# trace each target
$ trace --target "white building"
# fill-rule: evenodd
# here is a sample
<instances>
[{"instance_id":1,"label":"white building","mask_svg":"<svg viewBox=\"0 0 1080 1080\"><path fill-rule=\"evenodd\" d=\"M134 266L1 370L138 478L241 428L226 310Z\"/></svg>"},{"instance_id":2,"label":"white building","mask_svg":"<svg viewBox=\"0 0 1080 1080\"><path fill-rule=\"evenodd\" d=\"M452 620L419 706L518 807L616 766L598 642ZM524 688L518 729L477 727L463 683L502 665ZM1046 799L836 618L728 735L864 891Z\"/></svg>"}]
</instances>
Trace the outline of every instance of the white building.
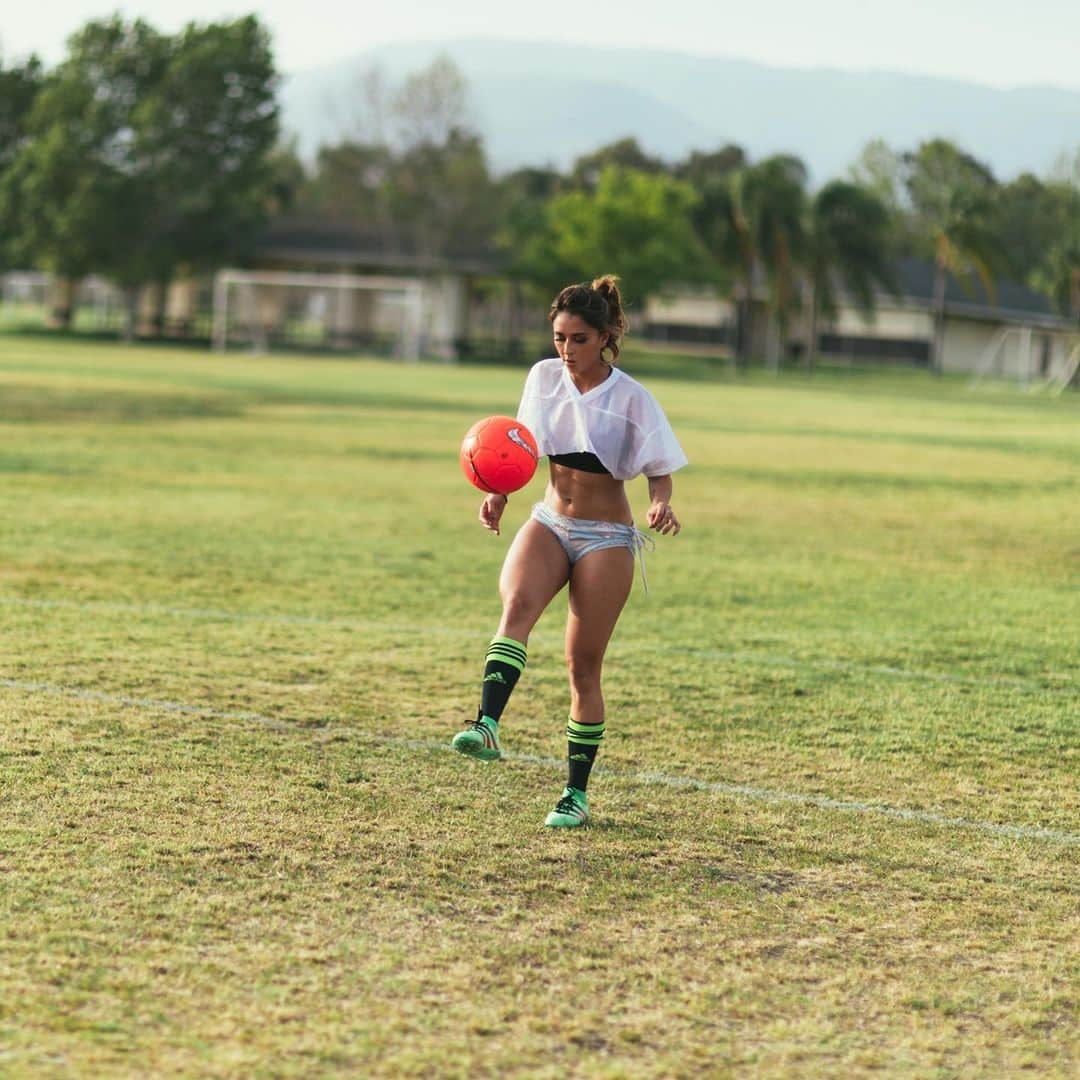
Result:
<instances>
[{"instance_id":1,"label":"white building","mask_svg":"<svg viewBox=\"0 0 1080 1080\"><path fill-rule=\"evenodd\" d=\"M1080 325L1055 313L1047 296L1009 281L999 281L991 298L977 281L968 287L950 275L946 284L943 371L991 374L1020 379L1052 379L1066 372L1080 339ZM852 303L842 302L836 317L820 326L818 346L821 356L847 358L861 362L903 362L929 367L934 330L932 304L934 268L931 263L906 258L896 264L898 295L879 292L875 317L867 323ZM711 351L730 351L735 339L735 309L732 301L701 290L685 290L670 297L651 299L646 308L645 336L651 341ZM752 355L763 355L766 315L764 290L756 290L750 339ZM794 319L786 345L789 354L800 354L806 349L806 319Z\"/></svg>"}]
</instances>

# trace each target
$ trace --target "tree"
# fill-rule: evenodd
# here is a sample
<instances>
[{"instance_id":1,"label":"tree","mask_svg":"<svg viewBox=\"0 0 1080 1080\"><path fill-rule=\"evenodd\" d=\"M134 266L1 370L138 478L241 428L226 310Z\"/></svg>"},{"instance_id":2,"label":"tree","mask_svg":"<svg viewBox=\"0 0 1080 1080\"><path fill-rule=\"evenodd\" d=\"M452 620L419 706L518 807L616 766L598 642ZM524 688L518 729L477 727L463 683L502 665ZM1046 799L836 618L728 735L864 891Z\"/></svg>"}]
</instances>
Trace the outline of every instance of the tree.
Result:
<instances>
[{"instance_id":1,"label":"tree","mask_svg":"<svg viewBox=\"0 0 1080 1080\"><path fill-rule=\"evenodd\" d=\"M745 195L746 168L738 168L716 175L706 175L698 184L698 200L693 211L694 226L708 253L711 275L718 288L733 296L736 312L734 356L736 368L742 366L748 358L753 291L757 261L756 240Z\"/></svg>"},{"instance_id":2,"label":"tree","mask_svg":"<svg viewBox=\"0 0 1080 1080\"><path fill-rule=\"evenodd\" d=\"M550 294L571 280L588 280L603 272L613 271L621 276L628 301L640 303L673 284L704 279L706 256L691 219L697 197L689 185L662 174L649 174L610 165L600 174L595 192L573 191L556 196L547 205L542 226L524 244L515 261L516 272Z\"/></svg>"},{"instance_id":3,"label":"tree","mask_svg":"<svg viewBox=\"0 0 1080 1080\"><path fill-rule=\"evenodd\" d=\"M674 165L673 174L679 179L686 180L700 191L711 183L747 165L748 161L744 149L736 144L728 144L714 151L692 151L687 158Z\"/></svg>"},{"instance_id":4,"label":"tree","mask_svg":"<svg viewBox=\"0 0 1080 1080\"><path fill-rule=\"evenodd\" d=\"M744 365L750 354L753 299L759 281L767 287L768 311L766 350L769 363L776 368L788 321L797 301L798 269L803 258L806 169L800 159L787 155L779 155L708 177L699 183L700 198L695 223L710 254L714 281L732 293L736 308L735 365Z\"/></svg>"},{"instance_id":5,"label":"tree","mask_svg":"<svg viewBox=\"0 0 1080 1080\"><path fill-rule=\"evenodd\" d=\"M1058 157L1051 172L1050 181L1055 184L1080 190L1080 143L1072 152L1062 152Z\"/></svg>"},{"instance_id":6,"label":"tree","mask_svg":"<svg viewBox=\"0 0 1080 1080\"><path fill-rule=\"evenodd\" d=\"M389 188L393 172L393 155L386 145L347 140L333 146L323 146L318 151L311 176L304 183L299 201L305 211L332 218L347 219L374 225L384 231L389 227Z\"/></svg>"},{"instance_id":7,"label":"tree","mask_svg":"<svg viewBox=\"0 0 1080 1080\"><path fill-rule=\"evenodd\" d=\"M284 142L279 142L270 153L267 160L269 175L265 201L266 211L269 217L281 216L291 210L306 180L305 166L297 151L295 139Z\"/></svg>"},{"instance_id":8,"label":"tree","mask_svg":"<svg viewBox=\"0 0 1080 1080\"><path fill-rule=\"evenodd\" d=\"M948 141L940 139L922 143L915 152L904 154L904 182L921 234L934 261L935 271L932 306L934 327L931 361L932 370L940 373L943 367L945 294L948 273L952 273L966 283L974 272L982 281L987 295L992 298L995 294L993 267L1000 257L1000 245L995 232L995 200L997 184L989 168Z\"/></svg>"},{"instance_id":9,"label":"tree","mask_svg":"<svg viewBox=\"0 0 1080 1080\"><path fill-rule=\"evenodd\" d=\"M320 150L313 175L298 196L299 207L309 212L347 218L378 233L386 246L434 258L446 255L452 250L485 248L495 233L498 202L482 139L469 125L466 82L457 67L446 57L439 57L428 67L409 76L396 90L389 86L378 69L371 69L361 78L361 109L353 118L354 137Z\"/></svg>"},{"instance_id":10,"label":"tree","mask_svg":"<svg viewBox=\"0 0 1080 1080\"><path fill-rule=\"evenodd\" d=\"M903 157L891 149L883 139L874 139L866 144L849 170L851 181L860 187L872 192L882 205L894 212L899 211L904 195L903 170Z\"/></svg>"},{"instance_id":11,"label":"tree","mask_svg":"<svg viewBox=\"0 0 1080 1080\"><path fill-rule=\"evenodd\" d=\"M596 191L601 176L606 169L613 166L626 170L654 174L666 172L667 168L662 160L647 154L640 146L635 137L625 137L580 157L574 162L570 176L571 186L590 191Z\"/></svg>"},{"instance_id":12,"label":"tree","mask_svg":"<svg viewBox=\"0 0 1080 1080\"><path fill-rule=\"evenodd\" d=\"M766 345L766 360L774 370L778 368L782 343L786 338L787 324L797 300L798 269L804 257L805 245L806 167L800 159L787 155L776 155L748 168L743 181L743 203L754 252L768 282L769 296L769 314Z\"/></svg>"},{"instance_id":13,"label":"tree","mask_svg":"<svg viewBox=\"0 0 1080 1080\"><path fill-rule=\"evenodd\" d=\"M917 255L919 248L918 235L913 223L904 180L904 156L892 149L884 140L875 139L866 144L849 170L849 179L859 187L867 191L885 207L890 223L886 240L889 252L893 257Z\"/></svg>"},{"instance_id":14,"label":"tree","mask_svg":"<svg viewBox=\"0 0 1080 1080\"><path fill-rule=\"evenodd\" d=\"M274 70L267 33L253 17L204 26L190 25L174 38L164 36L141 20L126 24L119 16L88 24L69 41L69 54L37 98L29 123L28 138L4 179L4 201L18 207L21 232L40 263L62 277L78 278L91 271L105 273L125 288L129 299L128 335L132 332L137 287L154 281L163 286L179 268L207 268L236 253L250 240L270 205L270 190L275 179L271 156L277 136ZM60 318L70 320L70 308Z\"/></svg>"},{"instance_id":15,"label":"tree","mask_svg":"<svg viewBox=\"0 0 1080 1080\"><path fill-rule=\"evenodd\" d=\"M280 176L274 157L278 133L275 72L269 35L253 15L230 22L202 25L191 23L167 43L166 61L158 78L134 111L135 135L130 158L140 191L138 239L131 238L111 264L111 274L134 295L141 284L157 283L159 306L154 320L160 332L167 284L178 271L205 271L237 257L249 248L272 207L274 190Z\"/></svg>"},{"instance_id":16,"label":"tree","mask_svg":"<svg viewBox=\"0 0 1080 1080\"><path fill-rule=\"evenodd\" d=\"M1046 183L1027 176L1019 178L1025 183L1012 200L1004 200L1006 221L1012 228L1005 233L1006 243L1025 245L1021 249L1027 256L1026 276L1029 283L1045 292L1062 314L1080 322L1080 148L1072 155L1062 153ZM1025 229L1029 222L1033 239ZM1011 190L1017 185L1010 185L1003 193ZM1015 220L1008 218L1011 210Z\"/></svg>"},{"instance_id":17,"label":"tree","mask_svg":"<svg viewBox=\"0 0 1080 1080\"><path fill-rule=\"evenodd\" d=\"M745 152L738 145L728 144L714 151L695 151L673 168L674 176L692 185L698 197L693 212L693 225L708 255L712 281L720 292L735 296L737 316L735 350L736 365L742 361L749 316L749 302L754 260L741 211L741 183L747 163Z\"/></svg>"},{"instance_id":18,"label":"tree","mask_svg":"<svg viewBox=\"0 0 1080 1080\"><path fill-rule=\"evenodd\" d=\"M1005 262L1011 274L1019 281L1028 280L1044 261L1046 254L1060 238L1067 225L1067 203L1063 188L1044 182L1029 172L998 188L996 199L996 227Z\"/></svg>"},{"instance_id":19,"label":"tree","mask_svg":"<svg viewBox=\"0 0 1080 1080\"><path fill-rule=\"evenodd\" d=\"M398 228L418 253L432 257L468 248L474 251L485 246L495 231L495 197L482 140L479 135L460 128L452 128L440 143L422 142L403 149L394 161L390 194L390 211Z\"/></svg>"},{"instance_id":20,"label":"tree","mask_svg":"<svg viewBox=\"0 0 1080 1080\"><path fill-rule=\"evenodd\" d=\"M1071 232L1062 238L1048 253L1043 265L1036 270L1033 276L1034 283L1046 292L1061 313L1071 318L1080 326L1080 230L1074 228Z\"/></svg>"},{"instance_id":21,"label":"tree","mask_svg":"<svg viewBox=\"0 0 1080 1080\"><path fill-rule=\"evenodd\" d=\"M28 135L29 118L36 98L44 84L44 74L39 60L32 56L21 65L5 68L0 64L0 178L10 166L24 146ZM0 268L16 259L24 257L24 253L17 251L14 241L17 231L17 217L11 215L14 208L9 208L0 183Z\"/></svg>"},{"instance_id":22,"label":"tree","mask_svg":"<svg viewBox=\"0 0 1080 1080\"><path fill-rule=\"evenodd\" d=\"M372 130L385 132L385 143L375 145L388 153L389 168L383 190L385 212L396 237L414 251L430 258L448 255L453 250L484 248L494 234L496 201L483 141L471 123L467 80L450 58L441 54L425 68L410 75L399 88L380 100L381 84L377 78L370 83L369 103Z\"/></svg>"},{"instance_id":23,"label":"tree","mask_svg":"<svg viewBox=\"0 0 1080 1080\"><path fill-rule=\"evenodd\" d=\"M1049 186L1057 203L1059 227L1056 235L1048 245L1043 258L1031 275L1032 284L1046 292L1060 312L1080 324L1080 152L1078 152L1073 174L1064 173L1061 179L1055 179Z\"/></svg>"},{"instance_id":24,"label":"tree","mask_svg":"<svg viewBox=\"0 0 1080 1080\"><path fill-rule=\"evenodd\" d=\"M63 327L71 324L72 308L70 284L94 270L110 268L124 237L130 234L136 242L142 201L147 197L130 157L135 138L133 114L159 76L165 60L165 40L143 21L126 24L118 18L88 25L69 40L69 55L37 96L27 123L27 137L3 177L1 198L7 219L17 222L19 244L42 266L70 285L61 292L54 316Z\"/></svg>"},{"instance_id":25,"label":"tree","mask_svg":"<svg viewBox=\"0 0 1080 1080\"><path fill-rule=\"evenodd\" d=\"M523 293L539 288L534 279L549 281L541 261L530 267L530 254L539 251L543 245L538 239L547 231L548 203L566 189L566 179L555 169L524 167L506 175L497 183L497 228L495 236L497 245L506 256L509 269L509 348L516 353L520 350L522 331L526 319ZM543 302L551 298L546 295L535 299Z\"/></svg>"},{"instance_id":26,"label":"tree","mask_svg":"<svg viewBox=\"0 0 1080 1080\"><path fill-rule=\"evenodd\" d=\"M461 132L470 128L468 116L468 87L464 75L448 56L440 55L426 68L407 77L403 85L391 98L389 112L394 132L392 141L397 147L406 151L417 147L444 145Z\"/></svg>"},{"instance_id":27,"label":"tree","mask_svg":"<svg viewBox=\"0 0 1080 1080\"><path fill-rule=\"evenodd\" d=\"M34 102L44 83L44 74L40 61L32 56L20 65L6 68L0 62L0 172L9 165L23 145L27 136L28 122Z\"/></svg>"},{"instance_id":28,"label":"tree","mask_svg":"<svg viewBox=\"0 0 1080 1080\"><path fill-rule=\"evenodd\" d=\"M836 180L825 185L809 203L806 227L806 250L805 267L808 290L808 334L806 360L807 368L812 371L817 356L819 315L833 316L836 311L836 286L842 285L865 318L869 319L875 310L875 289L878 285L895 291L888 249L889 214L885 206L872 192L852 182Z\"/></svg>"},{"instance_id":29,"label":"tree","mask_svg":"<svg viewBox=\"0 0 1080 1080\"><path fill-rule=\"evenodd\" d=\"M497 184L500 231L500 241L510 253L527 241L537 229L542 228L548 202L567 189L567 180L555 169L526 167L504 175Z\"/></svg>"}]
</instances>

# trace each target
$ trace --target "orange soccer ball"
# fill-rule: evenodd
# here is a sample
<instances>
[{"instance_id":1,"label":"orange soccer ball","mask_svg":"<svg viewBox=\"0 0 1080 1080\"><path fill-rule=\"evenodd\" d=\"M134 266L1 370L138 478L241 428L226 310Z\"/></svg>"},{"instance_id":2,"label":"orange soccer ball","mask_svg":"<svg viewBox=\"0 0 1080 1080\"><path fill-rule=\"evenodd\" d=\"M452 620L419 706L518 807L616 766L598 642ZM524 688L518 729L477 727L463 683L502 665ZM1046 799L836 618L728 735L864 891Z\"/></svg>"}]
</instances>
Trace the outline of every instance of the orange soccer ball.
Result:
<instances>
[{"instance_id":1,"label":"orange soccer ball","mask_svg":"<svg viewBox=\"0 0 1080 1080\"><path fill-rule=\"evenodd\" d=\"M523 424L511 417L495 415L478 421L466 433L462 443L459 457L462 470L469 481L483 492L507 495L524 487L531 479L536 471L539 455L537 444L532 434Z\"/></svg>"}]
</instances>

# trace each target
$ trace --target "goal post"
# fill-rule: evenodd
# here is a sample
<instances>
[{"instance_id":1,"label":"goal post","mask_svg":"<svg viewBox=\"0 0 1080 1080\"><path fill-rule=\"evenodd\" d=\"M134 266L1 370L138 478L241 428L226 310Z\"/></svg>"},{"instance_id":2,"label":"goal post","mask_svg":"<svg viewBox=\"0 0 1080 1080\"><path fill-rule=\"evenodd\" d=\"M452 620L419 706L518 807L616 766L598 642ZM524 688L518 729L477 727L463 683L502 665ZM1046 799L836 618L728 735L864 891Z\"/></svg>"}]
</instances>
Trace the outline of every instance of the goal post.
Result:
<instances>
[{"instance_id":1,"label":"goal post","mask_svg":"<svg viewBox=\"0 0 1080 1080\"><path fill-rule=\"evenodd\" d=\"M1074 383L1080 370L1080 340L1078 340L1073 347L1060 371L1054 376L1050 383L1050 387L1054 396L1059 396L1070 386Z\"/></svg>"},{"instance_id":2,"label":"goal post","mask_svg":"<svg viewBox=\"0 0 1080 1080\"><path fill-rule=\"evenodd\" d=\"M387 352L406 360L418 360L422 350L424 289L420 279L379 275L359 275L225 269L214 275L212 345L218 353L242 345L259 354L275 345Z\"/></svg>"},{"instance_id":3,"label":"goal post","mask_svg":"<svg viewBox=\"0 0 1080 1080\"><path fill-rule=\"evenodd\" d=\"M1060 330L1049 330L1028 325L1001 326L986 345L968 382L968 387L973 387L989 376L1000 378L1011 376L1032 391L1047 389L1058 394L1073 382L1080 364L1080 344Z\"/></svg>"}]
</instances>

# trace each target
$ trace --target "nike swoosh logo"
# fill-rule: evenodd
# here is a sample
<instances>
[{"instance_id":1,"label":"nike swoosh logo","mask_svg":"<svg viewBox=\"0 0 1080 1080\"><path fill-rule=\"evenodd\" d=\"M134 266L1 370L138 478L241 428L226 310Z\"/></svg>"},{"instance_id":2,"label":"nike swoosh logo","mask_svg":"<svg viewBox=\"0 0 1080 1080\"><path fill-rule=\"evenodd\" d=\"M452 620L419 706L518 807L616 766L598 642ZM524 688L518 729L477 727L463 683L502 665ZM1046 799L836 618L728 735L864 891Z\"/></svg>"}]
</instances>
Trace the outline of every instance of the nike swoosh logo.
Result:
<instances>
[{"instance_id":1,"label":"nike swoosh logo","mask_svg":"<svg viewBox=\"0 0 1080 1080\"><path fill-rule=\"evenodd\" d=\"M515 427L507 430L507 437L526 451L531 456L537 460L537 455L521 434L519 428Z\"/></svg>"}]
</instances>

